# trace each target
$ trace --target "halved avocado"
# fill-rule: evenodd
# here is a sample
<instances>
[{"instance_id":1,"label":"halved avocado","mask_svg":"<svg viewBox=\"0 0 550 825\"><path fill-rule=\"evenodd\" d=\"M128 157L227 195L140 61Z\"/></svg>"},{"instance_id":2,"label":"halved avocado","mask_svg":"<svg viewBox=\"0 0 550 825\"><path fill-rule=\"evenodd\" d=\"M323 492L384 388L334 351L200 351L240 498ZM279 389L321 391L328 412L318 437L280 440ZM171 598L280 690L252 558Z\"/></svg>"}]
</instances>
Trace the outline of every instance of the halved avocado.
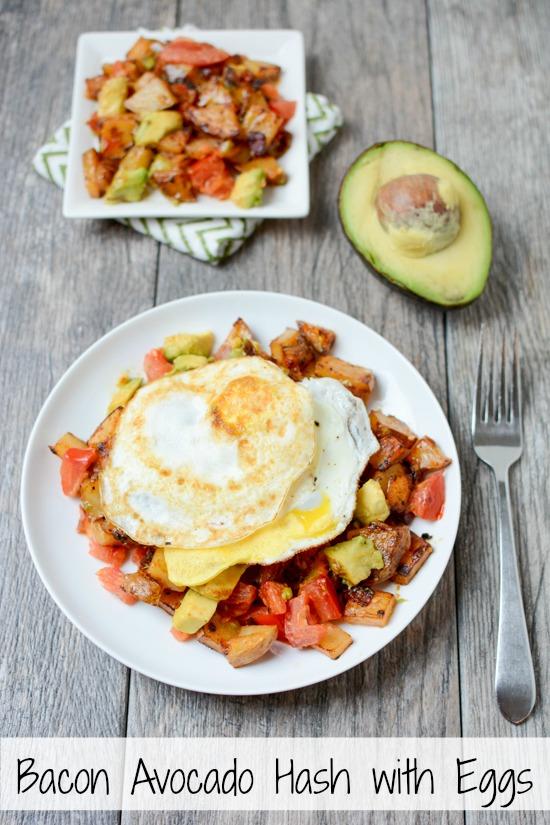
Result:
<instances>
[{"instance_id":1,"label":"halved avocado","mask_svg":"<svg viewBox=\"0 0 550 825\"><path fill-rule=\"evenodd\" d=\"M492 229L490 216L484 198L468 176L452 162L426 147L403 141L391 141L373 145L359 156L346 173L339 193L339 212L344 232L356 250L376 273L393 284L425 300L446 307L459 307L470 303L482 293L488 277L492 258Z\"/></svg>"}]
</instances>

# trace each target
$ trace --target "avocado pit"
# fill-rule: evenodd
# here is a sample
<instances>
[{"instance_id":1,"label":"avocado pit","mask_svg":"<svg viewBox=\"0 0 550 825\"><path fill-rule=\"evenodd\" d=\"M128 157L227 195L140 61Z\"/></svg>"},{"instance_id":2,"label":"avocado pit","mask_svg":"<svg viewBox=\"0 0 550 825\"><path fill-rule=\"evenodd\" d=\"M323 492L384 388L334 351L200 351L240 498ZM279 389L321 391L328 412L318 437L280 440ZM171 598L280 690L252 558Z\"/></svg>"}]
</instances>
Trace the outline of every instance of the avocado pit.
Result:
<instances>
[{"instance_id":1,"label":"avocado pit","mask_svg":"<svg viewBox=\"0 0 550 825\"><path fill-rule=\"evenodd\" d=\"M458 237L461 224L460 202L456 191L450 182L430 174L410 174L393 178L379 188L375 200L375 207L380 223L389 236L393 244L405 255L412 257L423 257L446 248Z\"/></svg>"}]
</instances>

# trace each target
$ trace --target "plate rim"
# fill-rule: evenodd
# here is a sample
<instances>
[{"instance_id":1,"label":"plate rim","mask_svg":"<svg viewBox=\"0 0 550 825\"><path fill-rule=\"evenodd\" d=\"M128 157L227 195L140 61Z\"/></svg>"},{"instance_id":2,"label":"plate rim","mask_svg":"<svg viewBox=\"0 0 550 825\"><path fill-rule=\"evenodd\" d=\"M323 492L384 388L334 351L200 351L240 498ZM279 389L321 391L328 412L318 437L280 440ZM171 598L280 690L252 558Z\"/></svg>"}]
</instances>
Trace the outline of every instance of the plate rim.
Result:
<instances>
[{"instance_id":1,"label":"plate rim","mask_svg":"<svg viewBox=\"0 0 550 825\"><path fill-rule=\"evenodd\" d=\"M404 632L423 610L439 585L452 559L461 515L462 493L462 475L458 450L447 416L430 386L414 365L392 343L355 316L326 304L291 293L260 290L243 290L233 289L199 293L186 296L151 307L128 318L108 331L89 346L73 361L56 382L44 400L29 434L22 464L19 502L25 541L33 563L45 588L63 615L92 643L124 666L158 682L178 688L209 695L234 696L257 696L284 693L326 682L360 665L377 654ZM62 387L63 383L78 370L81 362L108 339L139 320L177 304L190 304L206 298L220 299L233 298L244 299L248 296L268 298L276 297L308 304L311 308L320 307L336 314L342 322L351 320L365 328L385 345L390 347L395 355L413 371L432 401L438 408L447 426L454 454L452 460L457 472L458 489L452 539L447 559L439 577L418 600L418 608L404 627L393 632L365 657L347 662L345 657L333 661L335 668L334 672L320 678L301 678L283 687L247 690L236 688L218 688L202 689L187 683L185 679L176 682L159 677L149 669L133 665L126 656L114 652L111 646L100 641L94 632L88 629L63 605L53 589L31 541L31 495L27 493L32 468L30 457L43 420L46 416L50 404Z\"/></svg>"},{"instance_id":2,"label":"plate rim","mask_svg":"<svg viewBox=\"0 0 550 825\"><path fill-rule=\"evenodd\" d=\"M215 200L213 204L196 201L193 213L179 211L179 205L171 204L167 198L151 210L145 200L136 204L117 204L116 207L143 207L138 209L117 208L116 214L105 207L99 214L93 210L90 203L80 203L71 186L73 168L78 162L78 152L76 130L71 129L67 158L67 168L62 203L62 214L66 219L128 220L144 218L157 219L187 220L215 218L236 219L273 219L280 220L305 218L310 214L311 202L306 105L307 90L305 38L302 30L289 28L271 29L260 28L206 29L186 25L177 27L152 28L136 27L136 29L82 32L77 39L73 73L70 118L72 123L84 97L81 86L84 75L81 65L85 48L89 48L88 40L109 35L114 37L146 34L171 38L183 35L196 35L215 36L221 33L226 34L295 35L299 43L299 75L297 79L297 97L301 102L299 117L299 131L303 138L303 148L298 175L302 179L299 188L301 193L296 206L281 207L274 204L246 209L235 208L231 212L221 211Z\"/></svg>"}]
</instances>

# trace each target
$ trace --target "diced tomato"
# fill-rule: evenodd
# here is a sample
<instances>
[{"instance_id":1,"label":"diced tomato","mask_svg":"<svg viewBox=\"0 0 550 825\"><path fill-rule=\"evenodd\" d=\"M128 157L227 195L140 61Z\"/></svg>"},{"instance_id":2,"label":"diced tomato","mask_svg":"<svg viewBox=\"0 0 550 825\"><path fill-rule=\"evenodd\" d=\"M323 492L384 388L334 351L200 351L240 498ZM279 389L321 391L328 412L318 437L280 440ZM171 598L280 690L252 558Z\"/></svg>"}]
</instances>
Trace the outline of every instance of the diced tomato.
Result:
<instances>
[{"instance_id":1,"label":"diced tomato","mask_svg":"<svg viewBox=\"0 0 550 825\"><path fill-rule=\"evenodd\" d=\"M326 575L320 575L317 578L306 583L301 590L307 600L313 607L317 616L321 622L326 622L342 618L342 611L339 599L334 585L331 579Z\"/></svg>"},{"instance_id":2,"label":"diced tomato","mask_svg":"<svg viewBox=\"0 0 550 825\"><path fill-rule=\"evenodd\" d=\"M288 586L277 582L267 581L260 586L259 593L260 597L268 609L272 614L286 614L288 599L284 597L284 593L289 591Z\"/></svg>"},{"instance_id":3,"label":"diced tomato","mask_svg":"<svg viewBox=\"0 0 550 825\"><path fill-rule=\"evenodd\" d=\"M228 599L221 601L218 606L218 613L224 619L230 619L245 615L250 609L257 596L257 588L242 581L238 583Z\"/></svg>"},{"instance_id":4,"label":"diced tomato","mask_svg":"<svg viewBox=\"0 0 550 825\"><path fill-rule=\"evenodd\" d=\"M165 375L173 369L173 365L165 357L161 348L151 350L145 355L144 362L144 369L148 381L153 381Z\"/></svg>"},{"instance_id":5,"label":"diced tomato","mask_svg":"<svg viewBox=\"0 0 550 825\"><path fill-rule=\"evenodd\" d=\"M189 634L178 630L173 626L170 631L172 635L177 641L182 642L188 641L190 639L194 638L194 634Z\"/></svg>"},{"instance_id":6,"label":"diced tomato","mask_svg":"<svg viewBox=\"0 0 550 825\"><path fill-rule=\"evenodd\" d=\"M277 638L281 641L287 641L285 634L285 619L284 615L270 613L266 607L260 607L249 613L249 618L259 625L277 626Z\"/></svg>"},{"instance_id":7,"label":"diced tomato","mask_svg":"<svg viewBox=\"0 0 550 825\"><path fill-rule=\"evenodd\" d=\"M280 95L277 87L275 84L265 83L261 85L261 90L265 97L269 101L276 101L280 99Z\"/></svg>"},{"instance_id":8,"label":"diced tomato","mask_svg":"<svg viewBox=\"0 0 550 825\"><path fill-rule=\"evenodd\" d=\"M77 496L79 492L81 484L85 477L89 468L98 460L98 454L94 448L69 448L64 455L60 467L62 490L65 495L73 497Z\"/></svg>"},{"instance_id":9,"label":"diced tomato","mask_svg":"<svg viewBox=\"0 0 550 825\"><path fill-rule=\"evenodd\" d=\"M119 569L126 559L127 552L125 548L119 545L102 545L90 538L89 545L89 554L93 557L107 564Z\"/></svg>"},{"instance_id":10,"label":"diced tomato","mask_svg":"<svg viewBox=\"0 0 550 825\"><path fill-rule=\"evenodd\" d=\"M99 116L96 110L88 121L87 124L93 132L97 135L99 135L101 130L102 124L102 120Z\"/></svg>"},{"instance_id":11,"label":"diced tomato","mask_svg":"<svg viewBox=\"0 0 550 825\"><path fill-rule=\"evenodd\" d=\"M196 161L189 166L189 174L194 189L201 193L220 199L228 199L234 184L233 178L229 172L223 160L216 154L210 154Z\"/></svg>"},{"instance_id":12,"label":"diced tomato","mask_svg":"<svg viewBox=\"0 0 550 825\"><path fill-rule=\"evenodd\" d=\"M421 518L429 520L439 520L443 515L445 500L445 485L443 471L439 471L431 474L426 479L415 486L409 500L408 507L412 513Z\"/></svg>"},{"instance_id":13,"label":"diced tomato","mask_svg":"<svg viewBox=\"0 0 550 825\"><path fill-rule=\"evenodd\" d=\"M323 625L311 623L311 615L306 595L302 594L288 601L288 608L285 620L285 634L288 641L292 646L301 648L319 644L327 630Z\"/></svg>"},{"instance_id":14,"label":"diced tomato","mask_svg":"<svg viewBox=\"0 0 550 825\"><path fill-rule=\"evenodd\" d=\"M77 527L77 532L80 534L86 534L90 523L90 521L87 514L81 506L80 511L79 519Z\"/></svg>"},{"instance_id":15,"label":"diced tomato","mask_svg":"<svg viewBox=\"0 0 550 825\"><path fill-rule=\"evenodd\" d=\"M158 61L163 64L185 64L198 67L207 66L225 61L229 57L228 53L207 43L202 43L186 38L176 38L165 46L159 54Z\"/></svg>"},{"instance_id":16,"label":"diced tomato","mask_svg":"<svg viewBox=\"0 0 550 825\"><path fill-rule=\"evenodd\" d=\"M286 122L290 120L294 116L296 109L296 102L282 99L271 100L269 104L271 109Z\"/></svg>"},{"instance_id":17,"label":"diced tomato","mask_svg":"<svg viewBox=\"0 0 550 825\"><path fill-rule=\"evenodd\" d=\"M102 586L126 604L131 605L135 604L139 599L125 592L122 588L122 583L124 579L124 573L119 569L115 567L105 567L96 572Z\"/></svg>"}]
</instances>

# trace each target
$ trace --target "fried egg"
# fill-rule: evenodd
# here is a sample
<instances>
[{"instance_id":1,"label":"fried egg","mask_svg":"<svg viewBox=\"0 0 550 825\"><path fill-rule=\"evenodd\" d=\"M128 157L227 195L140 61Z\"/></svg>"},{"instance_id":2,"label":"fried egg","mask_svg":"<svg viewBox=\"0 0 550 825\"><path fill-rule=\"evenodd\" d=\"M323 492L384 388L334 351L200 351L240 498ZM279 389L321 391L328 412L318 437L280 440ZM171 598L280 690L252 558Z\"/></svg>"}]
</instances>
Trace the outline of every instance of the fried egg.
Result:
<instances>
[{"instance_id":1,"label":"fried egg","mask_svg":"<svg viewBox=\"0 0 550 825\"><path fill-rule=\"evenodd\" d=\"M234 543L259 530L276 519L292 487L311 465L316 445L313 397L306 387L296 383L275 365L259 357L245 357L214 362L199 369L167 376L147 384L136 393L122 413L111 450L100 473L100 489L105 516L138 543L163 547L178 546L191 550Z\"/></svg>"},{"instance_id":2,"label":"fried egg","mask_svg":"<svg viewBox=\"0 0 550 825\"><path fill-rule=\"evenodd\" d=\"M277 518L254 533L236 542L222 546L200 550L184 547L165 548L165 556L169 579L176 585L196 586L205 583L226 569L236 564L269 564L289 559L299 551L326 543L343 532L353 517L359 480L370 457L378 448L378 443L371 430L369 418L364 403L353 395L339 382L330 378L312 378L302 381L300 385L311 399L315 432L315 452L311 464L294 483Z\"/></svg>"}]
</instances>

